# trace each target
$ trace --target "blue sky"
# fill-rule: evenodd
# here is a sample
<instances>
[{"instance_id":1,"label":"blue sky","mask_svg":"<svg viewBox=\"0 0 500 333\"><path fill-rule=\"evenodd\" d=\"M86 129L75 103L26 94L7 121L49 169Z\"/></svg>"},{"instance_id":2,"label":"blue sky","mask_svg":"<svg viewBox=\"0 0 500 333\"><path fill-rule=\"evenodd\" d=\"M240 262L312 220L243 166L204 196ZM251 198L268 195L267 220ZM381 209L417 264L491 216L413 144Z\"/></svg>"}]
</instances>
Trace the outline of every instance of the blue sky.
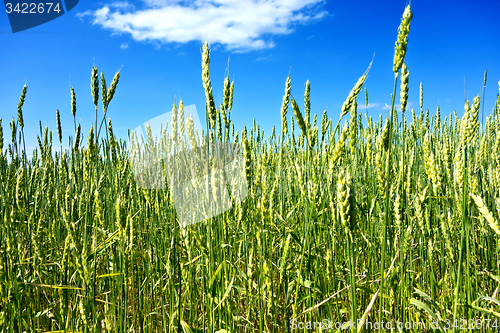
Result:
<instances>
[{"instance_id":1,"label":"blue sky","mask_svg":"<svg viewBox=\"0 0 500 333\"><path fill-rule=\"evenodd\" d=\"M268 136L273 125L280 126L280 110L286 78L290 70L292 79L292 94L302 106L305 81L310 80L312 112L318 113L319 119L324 109L336 122L342 104L352 87L365 70L375 54L373 65L365 85L368 90L370 107L366 112L375 118L386 114L385 103L390 104L393 82L392 61L397 29L406 4L406 0L358 1L278 0L257 1L235 0L199 0L194 2L177 0L107 1L80 0L79 4L67 14L40 26L13 35L6 13L0 14L0 41L3 49L0 55L0 116L3 120L5 141L9 140L8 121L17 115L17 105L23 85L27 80L28 90L24 111L27 146L35 147L39 120L55 132L56 108L60 109L66 145L68 135L74 135L73 120L70 110L70 86L74 87L77 99L77 120L87 132L95 117L90 90L90 72L94 62L105 75L109 86L115 72L121 67L121 79L108 113L119 136L125 139L128 128L132 129L146 121L171 110L172 103L182 98L185 105L195 104L198 110L204 112L205 97L201 77L201 47L204 40L212 42L211 75L216 105L221 100L224 75L229 60L229 76L235 83L232 118L238 130L255 119ZM419 83L424 82L424 108L434 112L439 103L443 117L456 109L459 115L463 115L464 93L471 99L481 90L484 72L488 70L485 111L486 116L491 113L499 89L500 71L500 2L481 0L430 1L412 0L413 15L406 60L410 73L410 105L419 110ZM364 93L359 97L360 112L364 112Z\"/></svg>"}]
</instances>

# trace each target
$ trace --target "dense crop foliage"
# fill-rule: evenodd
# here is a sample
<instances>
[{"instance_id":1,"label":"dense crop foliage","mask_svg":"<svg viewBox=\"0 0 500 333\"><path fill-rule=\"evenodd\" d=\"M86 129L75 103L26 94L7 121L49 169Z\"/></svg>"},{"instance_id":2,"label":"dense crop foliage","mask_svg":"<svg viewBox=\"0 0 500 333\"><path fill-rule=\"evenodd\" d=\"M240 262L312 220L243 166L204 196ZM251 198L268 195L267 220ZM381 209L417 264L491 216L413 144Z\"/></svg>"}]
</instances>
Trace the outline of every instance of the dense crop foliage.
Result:
<instances>
[{"instance_id":1,"label":"dense crop foliage","mask_svg":"<svg viewBox=\"0 0 500 333\"><path fill-rule=\"evenodd\" d=\"M194 133L189 118L185 123L182 105L173 105L172 132L164 135L164 145L183 145L175 133L187 131L190 141L235 142L244 154L248 195L243 203L209 220L183 227L179 225L170 190L141 189L134 178L126 144L114 136L111 121L105 118L119 81L119 71L108 88L95 66L92 70L91 87L97 118L99 102L103 107L102 121L91 128L85 143L78 123L69 139L70 149L62 150L63 134L57 110L57 136L62 148L52 148L52 132L40 126L39 145L29 160L24 145L24 125L22 109L28 88L24 86L18 108L18 120L10 121L11 141L5 146L0 120L0 332L70 331L81 332L286 332L297 322L318 322L324 319L340 322L362 319L372 322L439 321L441 330L456 319L498 319L500 208L500 100L483 126L479 121L480 95L465 103L465 113L460 119L455 111L441 120L439 107L433 116L424 107L421 85L419 110L407 111L409 70L404 61L411 16L409 5L404 12L395 48L394 67L395 80L391 112L387 119L376 120L358 115L357 102L369 69L359 78L342 107L340 120L335 128L327 115L311 115L310 85L307 81L303 106L291 96L291 79L287 77L281 113L281 130L266 137L258 124L235 133L231 118L233 86L227 76L219 109L213 99L209 72L210 52L206 44L202 52L202 78L206 92L208 125L205 133ZM395 98L399 86L402 117L396 111ZM75 91L71 89L73 117L77 113ZM150 137L151 148L159 143Z\"/></svg>"}]
</instances>

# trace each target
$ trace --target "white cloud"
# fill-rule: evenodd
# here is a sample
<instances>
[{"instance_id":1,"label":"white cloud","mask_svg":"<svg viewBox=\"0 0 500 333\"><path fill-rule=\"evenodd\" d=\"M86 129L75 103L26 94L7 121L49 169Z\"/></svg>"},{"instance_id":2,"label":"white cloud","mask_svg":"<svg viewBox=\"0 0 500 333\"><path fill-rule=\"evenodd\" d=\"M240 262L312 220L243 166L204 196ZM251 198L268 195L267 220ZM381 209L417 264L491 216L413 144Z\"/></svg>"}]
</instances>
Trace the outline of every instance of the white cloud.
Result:
<instances>
[{"instance_id":1,"label":"white cloud","mask_svg":"<svg viewBox=\"0 0 500 333\"><path fill-rule=\"evenodd\" d=\"M76 15L83 23L83 17L87 16L91 16L92 14L93 13L89 10L85 10L87 11L77 13Z\"/></svg>"},{"instance_id":2,"label":"white cloud","mask_svg":"<svg viewBox=\"0 0 500 333\"><path fill-rule=\"evenodd\" d=\"M385 110L390 110L391 106L390 104L385 103L385 105L380 109ZM411 110L411 108L413 104L413 102L407 102L406 111ZM401 110L401 104L395 104L395 106L396 110L400 112Z\"/></svg>"},{"instance_id":3,"label":"white cloud","mask_svg":"<svg viewBox=\"0 0 500 333\"><path fill-rule=\"evenodd\" d=\"M116 1L112 3L111 6L118 9L127 10L134 10L135 8L136 7L132 4L130 4L126 1Z\"/></svg>"},{"instance_id":4,"label":"white cloud","mask_svg":"<svg viewBox=\"0 0 500 333\"><path fill-rule=\"evenodd\" d=\"M363 108L367 109L377 107L379 107L379 103L368 103L368 105L364 104L358 104L358 108Z\"/></svg>"},{"instance_id":5,"label":"white cloud","mask_svg":"<svg viewBox=\"0 0 500 333\"><path fill-rule=\"evenodd\" d=\"M135 41L147 41L165 43L182 43L207 40L211 43L218 43L233 51L243 51L270 48L275 45L271 39L272 35L289 34L293 32L295 24L312 24L329 14L322 8L325 0L197 0L190 2L175 0L143 0L144 6L140 10L124 1L115 2L111 6L107 5L92 12L93 24L110 30L114 33L123 33L130 34ZM89 14L81 13L80 18Z\"/></svg>"},{"instance_id":6,"label":"white cloud","mask_svg":"<svg viewBox=\"0 0 500 333\"><path fill-rule=\"evenodd\" d=\"M128 47L128 43L122 43L120 46L121 49L127 49Z\"/></svg>"},{"instance_id":7,"label":"white cloud","mask_svg":"<svg viewBox=\"0 0 500 333\"><path fill-rule=\"evenodd\" d=\"M152 7L161 7L166 6L170 3L175 2L173 3L178 3L178 1L160 0L143 0L143 2L145 2L147 6Z\"/></svg>"},{"instance_id":8,"label":"white cloud","mask_svg":"<svg viewBox=\"0 0 500 333\"><path fill-rule=\"evenodd\" d=\"M261 57L256 58L257 61L268 60L270 60L272 58L272 54L269 54L269 55Z\"/></svg>"}]
</instances>

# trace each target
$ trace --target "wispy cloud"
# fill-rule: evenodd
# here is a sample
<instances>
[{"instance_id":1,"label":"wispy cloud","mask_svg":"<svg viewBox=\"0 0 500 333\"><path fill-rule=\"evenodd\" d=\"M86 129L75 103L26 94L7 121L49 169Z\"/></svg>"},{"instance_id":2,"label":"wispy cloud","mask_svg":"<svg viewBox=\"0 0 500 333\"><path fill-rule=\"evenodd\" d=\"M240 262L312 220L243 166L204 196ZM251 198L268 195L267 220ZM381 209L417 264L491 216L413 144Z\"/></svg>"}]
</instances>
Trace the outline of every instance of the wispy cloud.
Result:
<instances>
[{"instance_id":1,"label":"wispy cloud","mask_svg":"<svg viewBox=\"0 0 500 333\"><path fill-rule=\"evenodd\" d=\"M127 44L129 43L122 43L120 46L121 49L127 49L129 45Z\"/></svg>"},{"instance_id":2,"label":"wispy cloud","mask_svg":"<svg viewBox=\"0 0 500 333\"><path fill-rule=\"evenodd\" d=\"M380 109L385 110L390 110L391 106L389 104L385 103L385 105ZM406 110L411 110L411 108L413 104L413 102L408 102L407 105ZM399 111L401 111L401 104L395 104L396 109Z\"/></svg>"},{"instance_id":3,"label":"wispy cloud","mask_svg":"<svg viewBox=\"0 0 500 333\"><path fill-rule=\"evenodd\" d=\"M256 58L257 61L270 60L272 58L272 54L269 54L269 55L261 57Z\"/></svg>"},{"instance_id":4,"label":"wispy cloud","mask_svg":"<svg viewBox=\"0 0 500 333\"><path fill-rule=\"evenodd\" d=\"M118 9L127 10L135 10L135 6L134 5L129 3L126 1L114 1L110 6Z\"/></svg>"},{"instance_id":5,"label":"wispy cloud","mask_svg":"<svg viewBox=\"0 0 500 333\"><path fill-rule=\"evenodd\" d=\"M380 104L378 103L368 103L368 105L364 104L360 104L359 103L358 108L364 109L362 108L366 109L373 108L378 108Z\"/></svg>"},{"instance_id":6,"label":"wispy cloud","mask_svg":"<svg viewBox=\"0 0 500 333\"><path fill-rule=\"evenodd\" d=\"M296 25L314 23L329 15L323 8L325 0L196 0L192 3L178 0L143 0L143 7L139 9L125 1L119 1L110 5L106 5L94 11L76 14L81 18L89 15L93 18L92 23L98 25L115 33L122 33L129 34L135 41L148 41L164 43L182 43L207 40L211 43L218 43L233 51L243 51L270 48L275 45L272 39L272 35L287 34L292 33Z\"/></svg>"},{"instance_id":7,"label":"wispy cloud","mask_svg":"<svg viewBox=\"0 0 500 333\"><path fill-rule=\"evenodd\" d=\"M83 17L87 16L91 16L92 14L93 13L89 10L85 10L87 11L77 13L76 15L83 23Z\"/></svg>"}]
</instances>

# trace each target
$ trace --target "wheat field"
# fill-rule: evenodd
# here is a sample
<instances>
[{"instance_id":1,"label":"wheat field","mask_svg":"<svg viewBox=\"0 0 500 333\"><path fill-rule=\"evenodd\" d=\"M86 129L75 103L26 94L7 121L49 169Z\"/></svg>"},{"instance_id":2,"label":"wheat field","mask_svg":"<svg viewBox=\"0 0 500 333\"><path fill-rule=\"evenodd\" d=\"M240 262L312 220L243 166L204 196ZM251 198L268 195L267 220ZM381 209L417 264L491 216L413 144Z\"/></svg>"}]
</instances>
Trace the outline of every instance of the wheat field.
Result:
<instances>
[{"instance_id":1,"label":"wheat field","mask_svg":"<svg viewBox=\"0 0 500 333\"><path fill-rule=\"evenodd\" d=\"M463 117L452 111L442 120L439 107L432 115L424 106L422 83L420 87L420 110L407 110L409 70L404 61L412 16L409 4L402 15L394 51L394 88L389 118L374 119L358 114L358 97L368 105L368 91L363 89L371 64L354 85L341 108L338 123L323 115L311 114L310 85L307 81L303 105L291 97L291 77L286 78L280 123L267 138L257 124L235 130L231 117L234 84L226 76L223 86L223 97L217 108L212 92L209 69L210 49L205 43L202 54L202 79L205 90L208 127L199 133L193 130L192 118L185 119L182 102L173 106L169 132L158 138L146 137L147 149L168 151L216 143L232 143L239 148L244 160L244 181L248 191L245 199L228 210L199 223L181 225L170 189L144 189L137 185L128 143L116 137L106 113L121 78L118 70L109 87L95 65L91 72L91 87L97 120L85 139L80 124L76 124L76 92L70 88L75 127L62 129L58 109L56 139L61 147L52 147L52 130L39 128L38 145L29 159L25 148L23 106L28 87L24 85L18 107L18 119L11 119L9 144L0 119L0 332L335 332L339 331L368 332L377 330L361 322L423 322L436 324L427 331L497 331L500 312L498 293L500 282L500 96L484 125L479 121L482 93L465 102ZM172 167L168 163L160 164L164 178ZM417 332L423 328L407 327L393 331ZM344 323L343 327L324 324L325 320ZM396 110L399 95L402 114Z\"/></svg>"}]
</instances>

